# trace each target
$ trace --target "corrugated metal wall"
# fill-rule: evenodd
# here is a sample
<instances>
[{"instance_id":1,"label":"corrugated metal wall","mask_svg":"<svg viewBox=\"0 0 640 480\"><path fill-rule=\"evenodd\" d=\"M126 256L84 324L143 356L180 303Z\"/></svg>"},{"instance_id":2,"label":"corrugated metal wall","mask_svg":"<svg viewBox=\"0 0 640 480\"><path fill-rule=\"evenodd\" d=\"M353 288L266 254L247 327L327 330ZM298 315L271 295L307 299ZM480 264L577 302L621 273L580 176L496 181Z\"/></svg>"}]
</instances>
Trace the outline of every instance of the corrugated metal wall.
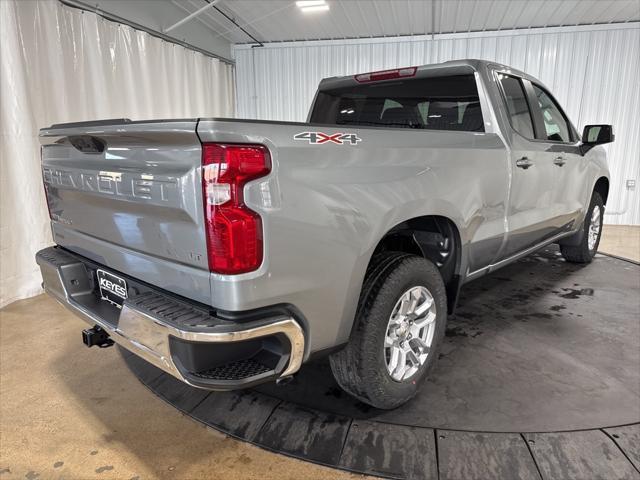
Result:
<instances>
[{"instance_id":1,"label":"corrugated metal wall","mask_svg":"<svg viewBox=\"0 0 640 480\"><path fill-rule=\"evenodd\" d=\"M639 186L632 190L626 189L626 181L640 178L640 23L629 23L620 25L552 28L412 37L311 42L272 43L260 48L235 46L237 89L237 113L239 117L275 120L304 121L318 83L322 78L404 66L434 63L463 58L489 59L510 65L534 75L549 87L564 107L579 130L586 124L612 123L616 134L616 142L608 147L612 185L608 206L608 212L627 211L622 215L607 215L606 223L640 224L640 205Z\"/></svg>"}]
</instances>

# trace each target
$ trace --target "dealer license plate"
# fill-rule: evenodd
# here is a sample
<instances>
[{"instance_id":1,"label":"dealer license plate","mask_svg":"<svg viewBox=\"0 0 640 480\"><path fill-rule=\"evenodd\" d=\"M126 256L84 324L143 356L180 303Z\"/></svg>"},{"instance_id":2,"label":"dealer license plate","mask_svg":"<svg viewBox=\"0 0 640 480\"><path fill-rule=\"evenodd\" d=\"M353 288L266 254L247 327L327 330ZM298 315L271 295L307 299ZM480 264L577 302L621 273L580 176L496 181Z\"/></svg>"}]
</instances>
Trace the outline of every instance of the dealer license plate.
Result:
<instances>
[{"instance_id":1,"label":"dealer license plate","mask_svg":"<svg viewBox=\"0 0 640 480\"><path fill-rule=\"evenodd\" d=\"M126 282L123 278L101 269L96 270L101 299L109 302L115 305L116 307L121 308L124 301L127 297L127 286Z\"/></svg>"}]
</instances>

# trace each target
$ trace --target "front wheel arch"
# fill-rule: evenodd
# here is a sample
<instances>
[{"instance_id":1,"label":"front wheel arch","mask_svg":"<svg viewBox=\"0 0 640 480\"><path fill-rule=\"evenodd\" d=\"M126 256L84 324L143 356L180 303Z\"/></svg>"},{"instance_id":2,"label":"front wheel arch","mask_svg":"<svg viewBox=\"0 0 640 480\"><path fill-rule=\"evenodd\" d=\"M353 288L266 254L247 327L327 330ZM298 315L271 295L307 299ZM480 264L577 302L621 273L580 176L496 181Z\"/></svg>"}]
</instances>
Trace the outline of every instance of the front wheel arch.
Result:
<instances>
[{"instance_id":1,"label":"front wheel arch","mask_svg":"<svg viewBox=\"0 0 640 480\"><path fill-rule=\"evenodd\" d=\"M599 193L604 205L608 204L607 203L609 192L609 186L610 186L608 177L603 176L598 178L594 185L593 192L597 192Z\"/></svg>"},{"instance_id":2,"label":"front wheel arch","mask_svg":"<svg viewBox=\"0 0 640 480\"><path fill-rule=\"evenodd\" d=\"M598 191L594 191L591 198L586 214L579 232L564 241L559 242L561 253L567 262L575 263L586 264L591 262L597 252L602 233L603 220L604 214L604 203ZM590 232L595 216L598 220L597 227L597 236L595 240L593 248L590 247ZM596 207L598 210L597 215L594 215Z\"/></svg>"}]
</instances>

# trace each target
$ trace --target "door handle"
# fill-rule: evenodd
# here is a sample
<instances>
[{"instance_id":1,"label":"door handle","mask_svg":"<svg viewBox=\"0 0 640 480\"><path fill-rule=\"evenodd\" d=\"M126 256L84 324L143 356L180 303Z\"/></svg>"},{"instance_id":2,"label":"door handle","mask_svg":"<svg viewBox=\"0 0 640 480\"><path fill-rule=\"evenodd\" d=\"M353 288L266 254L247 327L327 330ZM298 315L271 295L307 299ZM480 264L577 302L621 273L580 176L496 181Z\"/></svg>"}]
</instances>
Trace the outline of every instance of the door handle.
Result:
<instances>
[{"instance_id":1,"label":"door handle","mask_svg":"<svg viewBox=\"0 0 640 480\"><path fill-rule=\"evenodd\" d=\"M562 157L561 156L554 159L554 164L560 167L562 167L566 162L566 160Z\"/></svg>"},{"instance_id":2,"label":"door handle","mask_svg":"<svg viewBox=\"0 0 640 480\"><path fill-rule=\"evenodd\" d=\"M532 161L526 157L522 157L516 161L516 166L520 168L527 169L533 165L533 161Z\"/></svg>"}]
</instances>

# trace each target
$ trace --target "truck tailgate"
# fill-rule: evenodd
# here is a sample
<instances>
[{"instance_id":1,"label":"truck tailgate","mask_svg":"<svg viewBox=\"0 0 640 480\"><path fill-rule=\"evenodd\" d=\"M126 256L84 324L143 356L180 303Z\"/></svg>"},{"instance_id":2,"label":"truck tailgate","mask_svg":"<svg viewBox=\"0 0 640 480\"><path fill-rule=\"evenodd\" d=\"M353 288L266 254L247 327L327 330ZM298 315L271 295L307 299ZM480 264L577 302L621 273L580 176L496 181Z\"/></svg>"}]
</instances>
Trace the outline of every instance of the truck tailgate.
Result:
<instances>
[{"instance_id":1,"label":"truck tailgate","mask_svg":"<svg viewBox=\"0 0 640 480\"><path fill-rule=\"evenodd\" d=\"M201 180L201 146L196 132L197 120L130 122L124 120L60 125L41 130L43 176L51 215L54 240L57 244L117 271L201 302L210 302L210 286L205 235Z\"/></svg>"}]
</instances>

